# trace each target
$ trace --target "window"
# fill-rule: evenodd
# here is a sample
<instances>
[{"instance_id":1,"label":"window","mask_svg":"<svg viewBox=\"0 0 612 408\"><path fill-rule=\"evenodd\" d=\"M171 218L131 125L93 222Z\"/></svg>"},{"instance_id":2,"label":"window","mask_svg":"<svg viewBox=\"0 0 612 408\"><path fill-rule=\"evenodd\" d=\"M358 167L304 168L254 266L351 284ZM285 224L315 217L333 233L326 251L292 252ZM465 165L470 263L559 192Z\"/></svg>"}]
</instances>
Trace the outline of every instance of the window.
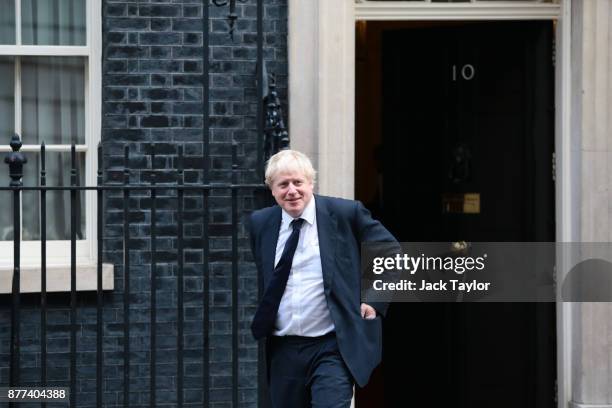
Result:
<instances>
[{"instance_id":1,"label":"window","mask_svg":"<svg viewBox=\"0 0 612 408\"><path fill-rule=\"evenodd\" d=\"M39 185L41 164L40 147L44 141L46 148L46 179L49 186L70 186L71 144L76 143L79 185L96 185L97 154L96 148L100 139L101 99L101 0L0 0L0 152L10 152L9 142L14 133L20 135L28 162L25 166L23 182L26 187ZM61 191L47 191L47 266L67 266L70 258L70 193ZM21 198L22 266L26 268L40 266L40 197L38 191L24 191ZM95 257L95 192L83 192L78 197L80 220L77 230L77 257L79 265L93 264ZM13 225L12 192L0 192L0 268L12 267ZM9 181L7 164L1 163L4 167L0 172L2 185L7 186Z\"/></svg>"}]
</instances>

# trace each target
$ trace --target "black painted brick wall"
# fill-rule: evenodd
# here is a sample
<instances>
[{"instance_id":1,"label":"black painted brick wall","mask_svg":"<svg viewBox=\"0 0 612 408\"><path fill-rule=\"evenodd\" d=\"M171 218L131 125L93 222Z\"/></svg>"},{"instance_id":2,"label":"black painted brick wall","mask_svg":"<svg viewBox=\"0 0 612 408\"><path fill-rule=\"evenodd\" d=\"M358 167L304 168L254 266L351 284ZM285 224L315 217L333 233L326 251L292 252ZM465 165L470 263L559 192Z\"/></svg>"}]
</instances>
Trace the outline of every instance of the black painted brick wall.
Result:
<instances>
[{"instance_id":1,"label":"black painted brick wall","mask_svg":"<svg viewBox=\"0 0 612 408\"><path fill-rule=\"evenodd\" d=\"M123 146L130 146L130 183L149 183L152 165L156 170L158 183L176 183L177 146L184 145L185 184L203 182L202 161L203 121L202 56L203 33L202 2L190 0L142 1L104 0L103 108L102 137L106 183L124 183ZM202 406L202 304L207 300L211 308L211 407L231 407L231 203L229 190L214 190L210 199L210 260L202 258L202 199L200 193L185 193L184 361L184 406ZM210 182L229 182L231 178L231 142L238 142L239 182L256 182L257 102L256 77L257 12L255 0L248 0L246 4L238 3L236 29L233 42L228 33L227 17L228 7L209 5L210 71ZM131 406L146 406L149 400L149 333L151 252L150 225L150 198L148 192L130 191L130 324ZM170 189L162 192L158 202L157 277L157 397L159 406L174 406L176 401L177 259L176 192ZM114 264L115 289L104 294L104 406L123 406L124 319L123 308L123 197L121 192L108 193L105 202L104 261ZM257 204L252 191L244 189L240 194L239 258L240 346L239 398L241 407L257 406L257 347L250 334L249 325L257 297L257 284L243 219ZM77 406L95 406L96 294L80 293L78 315ZM264 0L264 56L266 71L276 74L281 101L286 102L287 76L287 0ZM49 297L48 328L48 384L69 386L69 297L65 294L54 294ZM40 326L39 295L22 296L22 380L24 384L37 384L40 377ZM3 295L0 321L8 323L0 326L0 385L8 384L10 324L10 298ZM210 266L211 296L207 298L202 295L202 266L207 260ZM150 155L153 142L156 156L152 164Z\"/></svg>"}]
</instances>

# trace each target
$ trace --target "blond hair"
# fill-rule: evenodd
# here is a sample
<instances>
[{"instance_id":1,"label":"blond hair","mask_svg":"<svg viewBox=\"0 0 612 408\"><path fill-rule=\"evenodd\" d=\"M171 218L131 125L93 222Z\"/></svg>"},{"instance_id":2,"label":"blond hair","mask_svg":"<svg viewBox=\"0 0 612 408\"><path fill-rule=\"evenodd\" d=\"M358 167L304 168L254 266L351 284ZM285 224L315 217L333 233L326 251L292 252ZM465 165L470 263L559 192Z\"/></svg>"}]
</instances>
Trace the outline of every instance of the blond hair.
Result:
<instances>
[{"instance_id":1,"label":"blond hair","mask_svg":"<svg viewBox=\"0 0 612 408\"><path fill-rule=\"evenodd\" d=\"M265 173L265 183L271 188L273 181L276 176L282 173L299 172L309 181L313 184L315 183L316 171L315 171L309 158L304 154L298 151L292 150L282 150L271 157L267 163Z\"/></svg>"}]
</instances>

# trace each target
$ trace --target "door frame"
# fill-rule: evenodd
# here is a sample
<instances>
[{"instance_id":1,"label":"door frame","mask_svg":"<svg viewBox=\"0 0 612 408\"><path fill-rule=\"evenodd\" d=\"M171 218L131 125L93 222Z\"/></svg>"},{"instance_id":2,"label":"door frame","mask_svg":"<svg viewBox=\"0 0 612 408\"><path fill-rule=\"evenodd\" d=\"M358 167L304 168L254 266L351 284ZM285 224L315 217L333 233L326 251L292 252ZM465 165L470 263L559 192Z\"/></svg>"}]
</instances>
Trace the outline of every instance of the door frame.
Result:
<instances>
[{"instance_id":1,"label":"door frame","mask_svg":"<svg viewBox=\"0 0 612 408\"><path fill-rule=\"evenodd\" d=\"M355 150L355 22L362 20L408 21L517 20L550 20L556 22L555 39L555 186L556 242L576 242L579 205L577 186L572 184L572 175L580 163L579 153L571 148L571 99L571 16L572 0L562 0L556 4L546 3L500 2L448 3L345 0L289 0L288 52L289 66L289 131L292 147L309 154L318 170L317 189L320 193L349 198L354 197ZM562 302L557 304L557 353L558 407L563 408L570 401L571 371L571 316L569 303ZM557 276L557 281L561 282L562 276ZM559 274L565 268L558 268Z\"/></svg>"}]
</instances>

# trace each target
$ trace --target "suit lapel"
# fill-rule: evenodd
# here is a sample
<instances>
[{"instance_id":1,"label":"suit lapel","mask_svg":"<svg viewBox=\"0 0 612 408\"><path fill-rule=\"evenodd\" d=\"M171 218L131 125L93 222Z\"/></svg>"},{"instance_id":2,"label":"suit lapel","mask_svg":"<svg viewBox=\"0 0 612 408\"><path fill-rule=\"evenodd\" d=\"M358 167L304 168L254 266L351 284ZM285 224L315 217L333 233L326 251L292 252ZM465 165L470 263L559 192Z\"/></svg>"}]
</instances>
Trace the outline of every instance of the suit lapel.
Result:
<instances>
[{"instance_id":1,"label":"suit lapel","mask_svg":"<svg viewBox=\"0 0 612 408\"><path fill-rule=\"evenodd\" d=\"M315 196L316 202L317 227L318 231L319 245L325 293L328 293L330 289L336 267L335 261L336 253L336 243L339 238L337 232L337 220L333 212L328 206L325 197Z\"/></svg>"},{"instance_id":2,"label":"suit lapel","mask_svg":"<svg viewBox=\"0 0 612 408\"><path fill-rule=\"evenodd\" d=\"M274 268L274 264L276 253L276 246L278 239L281 220L281 208L276 206L271 216L267 221L267 222L263 227L264 229L262 233L262 258L264 273L264 282L267 284L270 280L273 274Z\"/></svg>"}]
</instances>

